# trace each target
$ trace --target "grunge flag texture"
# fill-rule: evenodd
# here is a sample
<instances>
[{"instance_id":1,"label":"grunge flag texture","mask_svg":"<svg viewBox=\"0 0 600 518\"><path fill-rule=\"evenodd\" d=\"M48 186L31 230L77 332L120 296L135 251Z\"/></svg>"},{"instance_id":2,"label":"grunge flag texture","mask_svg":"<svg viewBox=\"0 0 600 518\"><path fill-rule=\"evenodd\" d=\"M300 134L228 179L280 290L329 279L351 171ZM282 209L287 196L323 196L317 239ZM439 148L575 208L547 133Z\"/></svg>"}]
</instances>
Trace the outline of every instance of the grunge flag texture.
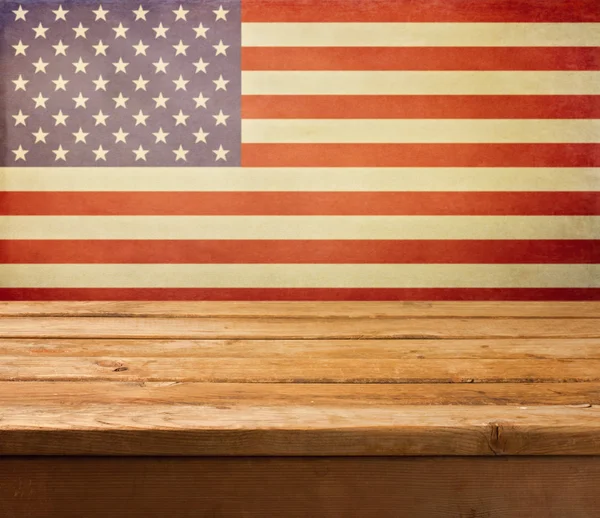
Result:
<instances>
[{"instance_id":1,"label":"grunge flag texture","mask_svg":"<svg viewBox=\"0 0 600 518\"><path fill-rule=\"evenodd\" d=\"M24 1L3 1L0 8L0 300L600 300L600 7L597 0L274 0Z\"/></svg>"}]
</instances>

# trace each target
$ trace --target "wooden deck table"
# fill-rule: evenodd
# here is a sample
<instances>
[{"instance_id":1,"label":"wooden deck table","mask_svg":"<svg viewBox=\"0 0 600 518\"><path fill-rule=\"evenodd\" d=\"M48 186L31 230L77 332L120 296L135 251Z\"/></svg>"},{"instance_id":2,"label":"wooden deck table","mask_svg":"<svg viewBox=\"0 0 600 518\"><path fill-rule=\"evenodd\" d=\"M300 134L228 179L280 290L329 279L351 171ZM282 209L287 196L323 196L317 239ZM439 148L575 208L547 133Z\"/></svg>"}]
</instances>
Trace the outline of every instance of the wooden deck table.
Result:
<instances>
[{"instance_id":1,"label":"wooden deck table","mask_svg":"<svg viewBox=\"0 0 600 518\"><path fill-rule=\"evenodd\" d=\"M26 303L0 303L0 518L303 517L457 517L598 518L600 514L600 303L386 303L142 303L138 302Z\"/></svg>"}]
</instances>

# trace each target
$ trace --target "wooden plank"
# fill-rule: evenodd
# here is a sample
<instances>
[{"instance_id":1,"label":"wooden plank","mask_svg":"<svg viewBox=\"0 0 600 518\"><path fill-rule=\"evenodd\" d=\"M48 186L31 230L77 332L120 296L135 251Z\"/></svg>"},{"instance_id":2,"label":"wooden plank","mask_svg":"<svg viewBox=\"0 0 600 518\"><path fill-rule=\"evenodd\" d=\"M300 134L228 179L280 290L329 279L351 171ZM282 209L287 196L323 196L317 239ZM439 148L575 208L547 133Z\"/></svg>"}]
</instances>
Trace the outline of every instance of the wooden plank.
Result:
<instances>
[{"instance_id":1,"label":"wooden plank","mask_svg":"<svg viewBox=\"0 0 600 518\"><path fill-rule=\"evenodd\" d=\"M81 406L96 404L134 404L143 406L160 405L198 404L218 407L245 406L278 407L286 405L316 407L330 406L345 407L380 407L408 405L515 405L519 406L548 405L600 405L600 382L560 383L501 383L427 384L270 384L179 382L103 382L95 381L75 382L36 381L38 382L0 382L0 405L75 404Z\"/></svg>"},{"instance_id":2,"label":"wooden plank","mask_svg":"<svg viewBox=\"0 0 600 518\"><path fill-rule=\"evenodd\" d=\"M39 458L0 458L0 513L3 517L88 518L129 518L172 517L183 518L241 516L249 518L280 517L292 518L325 517L396 518L400 516L415 518L506 518L520 516L530 518L590 518L596 516L600 505L600 457L448 458L162 458L41 457Z\"/></svg>"},{"instance_id":3,"label":"wooden plank","mask_svg":"<svg viewBox=\"0 0 600 518\"><path fill-rule=\"evenodd\" d=\"M197 358L255 358L320 359L525 359L584 359L600 359L600 338L575 339L504 339L392 340L381 339L377 340L246 340L242 339L224 340L118 339L78 339L0 338L0 356L69 357L174 357Z\"/></svg>"},{"instance_id":4,"label":"wooden plank","mask_svg":"<svg viewBox=\"0 0 600 518\"><path fill-rule=\"evenodd\" d=\"M511 318L499 319L487 318L465 319L436 318L426 319L411 318L389 319L357 318L349 319L326 319L264 318L169 318L67 317L39 317L31 318L5 317L1 319L0 337L63 338L124 338L128 337L179 338L291 338L300 339L323 338L410 338L414 339L469 338L585 338L600 337L600 319L517 319Z\"/></svg>"},{"instance_id":5,"label":"wooden plank","mask_svg":"<svg viewBox=\"0 0 600 518\"><path fill-rule=\"evenodd\" d=\"M600 302L533 302L511 301L504 302L476 301L444 301L346 302L232 302L210 301L186 302L171 301L155 302L111 301L95 302L0 302L0 316L120 316L230 317L250 316L254 317L331 318L337 317L352 318L453 317L576 318L600 318Z\"/></svg>"},{"instance_id":6,"label":"wooden plank","mask_svg":"<svg viewBox=\"0 0 600 518\"><path fill-rule=\"evenodd\" d=\"M435 455L600 455L600 407L538 406L519 407L505 406L397 406L352 408L345 406L318 407L288 405L276 407L185 404L177 405L76 405L64 404L3 405L0 409L0 455L179 455L196 456L211 455L338 456L397 455L412 456Z\"/></svg>"},{"instance_id":7,"label":"wooden plank","mask_svg":"<svg viewBox=\"0 0 600 518\"><path fill-rule=\"evenodd\" d=\"M95 380L148 381L197 381L219 383L236 382L245 383L450 383L493 382L563 382L600 381L600 360L550 360L460 359L449 361L445 359L424 360L362 359L314 359L310 358L290 360L286 358L237 358L101 357L49 357L43 358L4 356L0 365L0 380L29 381L47 380L64 381Z\"/></svg>"}]
</instances>

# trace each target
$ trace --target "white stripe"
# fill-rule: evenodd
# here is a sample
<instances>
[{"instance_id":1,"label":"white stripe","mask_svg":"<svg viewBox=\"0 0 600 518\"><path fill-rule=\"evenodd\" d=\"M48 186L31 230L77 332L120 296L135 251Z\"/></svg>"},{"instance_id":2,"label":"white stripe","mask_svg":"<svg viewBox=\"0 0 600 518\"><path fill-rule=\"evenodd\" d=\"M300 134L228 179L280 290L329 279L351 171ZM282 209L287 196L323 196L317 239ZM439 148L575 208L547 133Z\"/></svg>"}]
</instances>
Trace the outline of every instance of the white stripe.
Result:
<instances>
[{"instance_id":1,"label":"white stripe","mask_svg":"<svg viewBox=\"0 0 600 518\"><path fill-rule=\"evenodd\" d=\"M531 46L535 47L560 46L576 47L581 46L600 46L600 24L594 23L243 23L242 28L242 46L296 47L323 46L337 47L420 46L438 47L453 46L494 47Z\"/></svg>"},{"instance_id":2,"label":"white stripe","mask_svg":"<svg viewBox=\"0 0 600 518\"><path fill-rule=\"evenodd\" d=\"M204 239L228 240L251 239L472 239L595 239L600 237L600 216L594 216L0 216L0 239Z\"/></svg>"},{"instance_id":3,"label":"white stripe","mask_svg":"<svg viewBox=\"0 0 600 518\"><path fill-rule=\"evenodd\" d=\"M249 95L596 95L600 94L600 72L596 71L341 71L242 71L242 95Z\"/></svg>"},{"instance_id":4,"label":"white stripe","mask_svg":"<svg viewBox=\"0 0 600 518\"><path fill-rule=\"evenodd\" d=\"M242 119L242 143L249 143L595 143L600 142L600 119L290 119Z\"/></svg>"},{"instance_id":5,"label":"white stripe","mask_svg":"<svg viewBox=\"0 0 600 518\"><path fill-rule=\"evenodd\" d=\"M167 191L220 191L229 192L244 191L248 192L271 191L322 191L335 192L344 191L417 191L587 191L600 190L600 168L372 168L218 168L182 167L174 168L148 167L143 169L143 182L140 181L141 168L93 167L19 167L15 168L0 168L0 185L4 191L68 191L77 192L110 191L154 192Z\"/></svg>"},{"instance_id":6,"label":"white stripe","mask_svg":"<svg viewBox=\"0 0 600 518\"><path fill-rule=\"evenodd\" d=\"M0 288L79 288L86 287L109 288L149 288L160 287L183 288L275 288L289 287L324 288L516 288L587 288L600 286L600 265L575 265L533 264L522 265L444 264L308 264L57 264L2 264L0 268Z\"/></svg>"}]
</instances>

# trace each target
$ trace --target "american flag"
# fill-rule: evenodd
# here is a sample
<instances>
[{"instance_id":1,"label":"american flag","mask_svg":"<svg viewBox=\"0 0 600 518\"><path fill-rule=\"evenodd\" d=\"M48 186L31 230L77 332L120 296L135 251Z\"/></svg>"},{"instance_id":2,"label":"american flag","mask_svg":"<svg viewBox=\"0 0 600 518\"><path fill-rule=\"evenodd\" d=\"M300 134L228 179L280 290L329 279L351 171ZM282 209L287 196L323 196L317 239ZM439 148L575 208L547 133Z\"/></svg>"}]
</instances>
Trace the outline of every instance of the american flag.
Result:
<instances>
[{"instance_id":1,"label":"american flag","mask_svg":"<svg viewBox=\"0 0 600 518\"><path fill-rule=\"evenodd\" d=\"M600 8L597 0L270 0L26 1L4 1L0 7L1 162L0 167L0 300L600 300Z\"/></svg>"}]
</instances>

